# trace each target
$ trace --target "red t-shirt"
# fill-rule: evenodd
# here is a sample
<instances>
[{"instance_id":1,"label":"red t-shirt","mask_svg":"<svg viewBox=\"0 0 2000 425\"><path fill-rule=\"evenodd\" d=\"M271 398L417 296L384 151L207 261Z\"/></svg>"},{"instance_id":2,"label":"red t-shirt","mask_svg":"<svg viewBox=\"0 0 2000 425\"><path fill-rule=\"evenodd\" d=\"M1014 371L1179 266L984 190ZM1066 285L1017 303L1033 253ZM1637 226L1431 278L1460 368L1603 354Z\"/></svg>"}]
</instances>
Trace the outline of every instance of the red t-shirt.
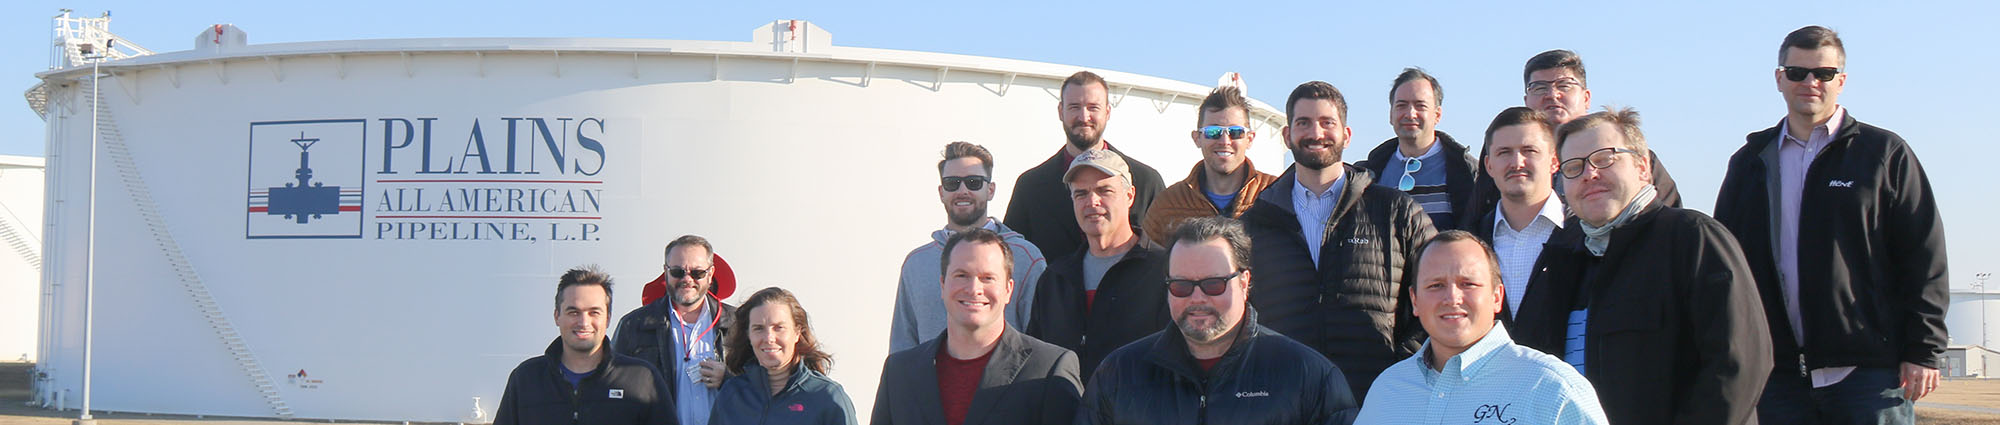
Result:
<instances>
[{"instance_id":1,"label":"red t-shirt","mask_svg":"<svg viewBox=\"0 0 2000 425\"><path fill-rule=\"evenodd\" d=\"M952 358L946 349L941 346L936 357L938 384L943 409L948 425L962 425L983 375L984 368L992 354L992 350L975 359L963 360Z\"/></svg>"},{"instance_id":2,"label":"red t-shirt","mask_svg":"<svg viewBox=\"0 0 2000 425\"><path fill-rule=\"evenodd\" d=\"M1196 359L1199 365L1204 372L1210 371L1220 361L1222 357L1217 357L1212 359Z\"/></svg>"}]
</instances>

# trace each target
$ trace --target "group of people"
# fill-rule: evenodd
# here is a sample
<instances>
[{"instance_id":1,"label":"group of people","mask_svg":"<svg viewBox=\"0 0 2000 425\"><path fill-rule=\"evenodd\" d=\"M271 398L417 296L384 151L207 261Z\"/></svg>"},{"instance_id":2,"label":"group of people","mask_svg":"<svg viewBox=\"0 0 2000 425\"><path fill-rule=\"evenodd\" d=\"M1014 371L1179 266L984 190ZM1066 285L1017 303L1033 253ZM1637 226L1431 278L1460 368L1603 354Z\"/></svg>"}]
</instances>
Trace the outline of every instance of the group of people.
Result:
<instances>
[{"instance_id":1,"label":"group of people","mask_svg":"<svg viewBox=\"0 0 2000 425\"><path fill-rule=\"evenodd\" d=\"M1109 120L1108 83L1083 71L1064 80L1057 110L1069 143L1016 179L1004 221L986 213L998 190L992 154L974 143L951 142L937 166L946 225L904 259L872 424L1014 424L1677 423L1728 424L1913 423L1913 403L1936 388L1945 341L1946 265L1943 230L1934 195L1913 151L1897 134L1859 121L1837 101L1846 79L1844 46L1833 30L1809 25L1785 36L1772 77L1788 108L1776 126L1750 134L1728 164L1713 216L1686 208L1630 108L1591 112L1583 60L1570 50L1548 50L1526 61L1523 105L1495 115L1477 152L1440 131L1443 86L1421 68L1406 68L1391 84L1390 119L1396 135L1353 164L1341 161L1352 134L1341 90L1323 81L1300 84L1286 100L1282 140L1296 162L1275 176L1257 171L1244 154L1256 139L1241 89L1221 86L1202 100L1190 138L1203 158L1174 184L1101 138ZM825 377L832 360L819 347L799 299L771 287L732 307L715 295L716 256L706 239L684 235L665 248L667 297L627 313L607 339L611 279L591 268L574 269L560 278L554 318L563 335L514 371L500 407L498 423L856 423L858 415L840 385Z\"/></svg>"}]
</instances>

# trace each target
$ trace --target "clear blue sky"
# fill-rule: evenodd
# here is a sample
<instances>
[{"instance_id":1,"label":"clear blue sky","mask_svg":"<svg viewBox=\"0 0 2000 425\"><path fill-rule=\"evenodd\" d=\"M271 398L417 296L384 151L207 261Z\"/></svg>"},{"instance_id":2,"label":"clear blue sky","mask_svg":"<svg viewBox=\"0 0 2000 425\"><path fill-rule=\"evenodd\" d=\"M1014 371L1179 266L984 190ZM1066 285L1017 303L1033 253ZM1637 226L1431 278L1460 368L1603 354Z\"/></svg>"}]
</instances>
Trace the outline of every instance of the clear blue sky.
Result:
<instances>
[{"instance_id":1,"label":"clear blue sky","mask_svg":"<svg viewBox=\"0 0 2000 425\"><path fill-rule=\"evenodd\" d=\"M1305 2L1300 4L1115 2L975 2L959 6L936 1L893 4L746 2L430 2L357 0L336 2L244 2L233 6L178 2L7 2L0 34L11 48L0 62L9 75L6 94L26 89L47 65L50 16L64 6L91 17L106 9L114 11L113 31L157 51L185 50L208 24L233 23L246 30L252 43L420 37L600 37L747 41L751 29L775 19L809 19L833 33L837 45L968 54L1104 68L1211 85L1223 71L1242 72L1255 98L1279 106L1291 87L1306 80L1327 80L1347 92L1356 142L1347 159L1391 135L1386 119L1388 83L1403 66L1423 66L1439 77L1445 90L1442 129L1476 145L1485 123L1503 107L1521 104L1520 68L1527 57L1548 48L1569 48L1586 58L1595 104L1635 106L1644 116L1647 137L1679 182L1689 207L1709 210L1727 158L1749 133L1776 124L1784 110L1771 75L1778 43L1789 30L1815 23L1842 31L1849 51L1850 78L1842 102L1856 118L1902 133L1924 162L1945 213L1954 287L1965 288L1974 272L1995 271L1995 250L1982 244L2000 234L1990 217L1997 202L1980 188L1992 181L1991 137L1975 132L1996 117L1995 46L2000 38L1989 22L2000 13L1996 2L1957 2L1911 5L1895 2L1651 3L1635 6L1598 2ZM17 96L0 116L0 154L40 156L43 152L42 123Z\"/></svg>"}]
</instances>

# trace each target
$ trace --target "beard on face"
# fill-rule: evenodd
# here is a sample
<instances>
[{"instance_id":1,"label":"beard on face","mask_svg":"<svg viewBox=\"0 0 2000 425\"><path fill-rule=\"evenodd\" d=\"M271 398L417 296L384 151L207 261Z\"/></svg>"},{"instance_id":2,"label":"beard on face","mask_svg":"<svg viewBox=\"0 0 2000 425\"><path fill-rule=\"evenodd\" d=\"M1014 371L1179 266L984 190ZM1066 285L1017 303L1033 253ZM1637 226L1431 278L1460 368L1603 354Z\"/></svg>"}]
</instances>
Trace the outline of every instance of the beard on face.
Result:
<instances>
[{"instance_id":1,"label":"beard on face","mask_svg":"<svg viewBox=\"0 0 2000 425\"><path fill-rule=\"evenodd\" d=\"M1295 143L1292 151L1295 161L1299 164L1313 170L1322 170L1341 162L1339 145L1330 138L1310 138L1301 140ZM1329 145L1325 154L1318 155L1307 153L1306 145L1324 143Z\"/></svg>"},{"instance_id":2,"label":"beard on face","mask_svg":"<svg viewBox=\"0 0 2000 425\"><path fill-rule=\"evenodd\" d=\"M970 199L973 205L971 210L965 214L961 215L951 208L947 208L948 218L952 225L960 227L968 227L974 225L987 216L988 203L977 199ZM956 203L956 199L952 202Z\"/></svg>"},{"instance_id":3,"label":"beard on face","mask_svg":"<svg viewBox=\"0 0 2000 425\"><path fill-rule=\"evenodd\" d=\"M1194 305L1186 308L1175 321L1184 336L1191 340L1198 342L1211 342L1226 332L1221 316L1213 307L1204 305ZM1197 327L1189 322L1189 314L1198 312L1211 315L1214 319L1213 323L1206 327Z\"/></svg>"},{"instance_id":4,"label":"beard on face","mask_svg":"<svg viewBox=\"0 0 2000 425\"><path fill-rule=\"evenodd\" d=\"M702 302L704 297L703 296L707 291L707 282L698 281L691 283L681 283L677 282L672 284L672 290L670 294L676 304L685 307L692 306ZM695 295L687 297L681 296L681 290L690 286L694 287L697 290Z\"/></svg>"},{"instance_id":5,"label":"beard on face","mask_svg":"<svg viewBox=\"0 0 2000 425\"><path fill-rule=\"evenodd\" d=\"M1068 143L1079 150L1087 150L1096 146L1101 139L1101 132L1094 134L1085 134L1089 129L1081 123L1073 123L1066 129L1065 133Z\"/></svg>"}]
</instances>

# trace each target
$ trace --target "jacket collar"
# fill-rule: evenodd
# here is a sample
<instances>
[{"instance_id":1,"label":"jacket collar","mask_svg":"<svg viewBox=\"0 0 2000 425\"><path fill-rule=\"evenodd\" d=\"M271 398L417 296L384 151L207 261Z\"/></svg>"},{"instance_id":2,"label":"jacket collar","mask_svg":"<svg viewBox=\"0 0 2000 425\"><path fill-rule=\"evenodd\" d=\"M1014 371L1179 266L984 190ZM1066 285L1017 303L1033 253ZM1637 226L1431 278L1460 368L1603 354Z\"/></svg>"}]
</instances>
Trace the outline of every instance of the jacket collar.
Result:
<instances>
[{"instance_id":1,"label":"jacket collar","mask_svg":"<svg viewBox=\"0 0 2000 425\"><path fill-rule=\"evenodd\" d=\"M612 359L618 355L612 349L611 341L606 337L599 342L604 353L594 369L587 374L585 378L587 380L609 373L613 363ZM562 362L562 355L565 349L562 344L562 339L559 335L545 350L544 355L556 364L557 369L550 371L559 377L561 373L561 368L565 368Z\"/></svg>"},{"instance_id":2,"label":"jacket collar","mask_svg":"<svg viewBox=\"0 0 2000 425\"><path fill-rule=\"evenodd\" d=\"M1440 130L1435 132L1436 137L1434 143L1441 145L1439 155L1447 159L1446 164L1448 170L1459 168L1463 166L1463 161L1457 159L1464 157L1469 150L1466 146L1457 142L1446 132ZM1378 175L1383 175L1393 156L1399 149L1398 139L1393 137L1371 150L1366 158L1367 169Z\"/></svg>"},{"instance_id":3,"label":"jacket collar","mask_svg":"<svg viewBox=\"0 0 2000 425\"><path fill-rule=\"evenodd\" d=\"M1187 178L1178 183L1205 195L1205 162L1197 161L1193 166ZM1242 186L1238 188L1236 193L1241 194L1243 189L1251 186L1259 172L1254 166L1254 162L1246 157L1243 167L1246 176Z\"/></svg>"},{"instance_id":4,"label":"jacket collar","mask_svg":"<svg viewBox=\"0 0 2000 425\"><path fill-rule=\"evenodd\" d=\"M1269 220L1264 223L1295 231L1300 231L1296 215L1293 211L1293 202L1292 189L1297 183L1296 171L1299 165L1295 164L1286 169L1275 181L1258 194L1256 203L1264 206L1268 214L1278 214L1274 217L1252 217L1246 212L1245 219ZM1343 167L1344 176L1347 180L1334 214L1337 219L1354 206L1368 187L1374 184L1374 179L1366 169L1343 163L1338 165Z\"/></svg>"},{"instance_id":5,"label":"jacket collar","mask_svg":"<svg viewBox=\"0 0 2000 425\"><path fill-rule=\"evenodd\" d=\"M785 386L777 395L770 394L768 390L768 372L760 365L751 364L744 367L745 372L741 376L747 379L752 386L757 389L756 393L764 400L773 400L779 395L785 395L799 390L804 384L819 374L806 366L803 360L795 360L791 373Z\"/></svg>"},{"instance_id":6,"label":"jacket collar","mask_svg":"<svg viewBox=\"0 0 2000 425\"><path fill-rule=\"evenodd\" d=\"M1148 362L1181 376L1197 382L1214 382L1233 373L1252 349L1253 339L1269 331L1257 324L1258 316L1254 308L1246 302L1244 315L1237 325L1240 329L1230 347L1211 370L1205 372L1200 370L1187 344L1186 337L1181 332L1177 324L1170 320L1145 357Z\"/></svg>"},{"instance_id":7,"label":"jacket collar","mask_svg":"<svg viewBox=\"0 0 2000 425\"><path fill-rule=\"evenodd\" d=\"M988 223L985 228L993 230L1000 235L1003 240L1008 239L1012 239L1020 236L1020 234L1005 226L1000 219L987 217ZM933 232L931 236L935 242L941 245L947 241L955 232L948 229L940 229Z\"/></svg>"},{"instance_id":8,"label":"jacket collar","mask_svg":"<svg viewBox=\"0 0 2000 425\"><path fill-rule=\"evenodd\" d=\"M1657 202L1652 202L1643 207L1624 223L1613 230L1608 245L1602 258L1609 262L1614 262L1633 247L1633 241L1645 232L1659 215L1664 206ZM1563 228L1559 232L1571 232L1575 235L1550 242L1551 246L1561 247L1565 250L1583 256L1592 256L1585 244L1582 235L1580 217L1572 216L1566 220Z\"/></svg>"},{"instance_id":9,"label":"jacket collar","mask_svg":"<svg viewBox=\"0 0 2000 425\"><path fill-rule=\"evenodd\" d=\"M1782 118L1775 125L1767 129L1749 134L1746 138L1746 149L1750 152L1762 152L1768 147L1781 142L1777 139L1785 132L1786 119ZM1843 144L1859 135L1861 129L1850 110L1846 110L1843 105L1837 130L1827 149L1831 150L1835 146Z\"/></svg>"}]
</instances>

